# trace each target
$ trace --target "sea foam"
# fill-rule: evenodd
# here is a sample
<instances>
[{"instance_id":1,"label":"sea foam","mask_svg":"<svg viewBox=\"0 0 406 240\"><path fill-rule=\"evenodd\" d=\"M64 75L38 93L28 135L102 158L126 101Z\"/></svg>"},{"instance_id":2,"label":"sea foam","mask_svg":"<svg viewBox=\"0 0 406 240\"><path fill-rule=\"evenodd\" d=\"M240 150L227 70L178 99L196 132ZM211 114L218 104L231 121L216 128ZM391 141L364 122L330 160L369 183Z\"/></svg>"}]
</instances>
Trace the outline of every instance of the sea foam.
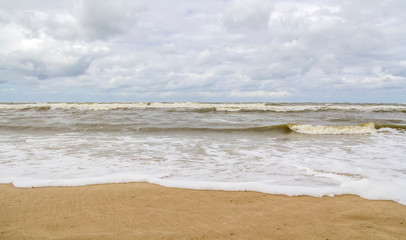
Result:
<instances>
[{"instance_id":1,"label":"sea foam","mask_svg":"<svg viewBox=\"0 0 406 240\"><path fill-rule=\"evenodd\" d=\"M308 134L330 134L334 135L349 134L373 134L377 131L374 123L370 122L371 123L367 123L355 126L320 126L304 125L290 124L289 127L292 130L299 133Z\"/></svg>"},{"instance_id":2,"label":"sea foam","mask_svg":"<svg viewBox=\"0 0 406 240\"><path fill-rule=\"evenodd\" d=\"M389 112L393 111L398 112L406 112L406 104L349 104L345 103L339 104L302 103L294 103L290 104L284 103L279 104L257 103L206 103L184 102L175 102L171 103L159 102L135 102L133 103L20 103L6 103L0 104L0 109L40 110L40 111L60 109L92 110L97 111L122 110L163 109L185 110L189 110L193 111L201 109L201 110L225 112L248 111L261 111L284 112L322 111L353 111L376 112Z\"/></svg>"},{"instance_id":3,"label":"sea foam","mask_svg":"<svg viewBox=\"0 0 406 240\"><path fill-rule=\"evenodd\" d=\"M387 199L406 204L406 197L403 189L406 177L406 166L404 162L406 154L406 117L401 110L406 105L312 104L278 104L256 103L238 104L216 103L39 103L21 104L0 104L0 183L12 183L18 187L77 186L93 184L135 182L147 182L169 187L239 191L256 191L276 194L295 195L330 196L342 194L354 194L370 199ZM207 111L189 111L197 108L213 108Z\"/></svg>"}]
</instances>

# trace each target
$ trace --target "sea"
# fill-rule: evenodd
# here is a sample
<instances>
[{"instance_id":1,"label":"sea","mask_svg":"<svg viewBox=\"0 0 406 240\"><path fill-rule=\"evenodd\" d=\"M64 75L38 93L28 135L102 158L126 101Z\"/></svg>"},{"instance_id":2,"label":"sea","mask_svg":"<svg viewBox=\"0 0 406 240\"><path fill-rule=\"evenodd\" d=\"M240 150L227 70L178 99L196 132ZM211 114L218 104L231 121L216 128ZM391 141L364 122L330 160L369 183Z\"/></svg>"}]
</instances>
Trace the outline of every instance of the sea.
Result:
<instances>
[{"instance_id":1,"label":"sea","mask_svg":"<svg viewBox=\"0 0 406 240\"><path fill-rule=\"evenodd\" d=\"M332 196L346 194L354 194L366 199L391 200L406 205L406 104L305 103L250 103L136 102L132 103L0 103L0 182L22 188L53 186L76 186L111 183L145 182L179 188L236 191L256 191L265 193L289 195Z\"/></svg>"}]
</instances>

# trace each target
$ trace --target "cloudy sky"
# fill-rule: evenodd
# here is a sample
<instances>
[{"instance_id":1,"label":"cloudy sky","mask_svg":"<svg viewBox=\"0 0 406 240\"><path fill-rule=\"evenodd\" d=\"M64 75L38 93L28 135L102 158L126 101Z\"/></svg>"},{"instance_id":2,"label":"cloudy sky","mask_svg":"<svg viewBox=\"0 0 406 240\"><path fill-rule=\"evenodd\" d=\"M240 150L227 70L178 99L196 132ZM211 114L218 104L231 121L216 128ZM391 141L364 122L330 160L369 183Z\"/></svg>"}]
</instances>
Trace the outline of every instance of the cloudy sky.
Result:
<instances>
[{"instance_id":1,"label":"cloudy sky","mask_svg":"<svg viewBox=\"0 0 406 240\"><path fill-rule=\"evenodd\" d=\"M272 102L406 102L406 2L402 0L300 0L295 1L235 0L151 0L127 1L121 0L107 1L1 0L0 5L0 102L30 101L243 101Z\"/></svg>"}]
</instances>

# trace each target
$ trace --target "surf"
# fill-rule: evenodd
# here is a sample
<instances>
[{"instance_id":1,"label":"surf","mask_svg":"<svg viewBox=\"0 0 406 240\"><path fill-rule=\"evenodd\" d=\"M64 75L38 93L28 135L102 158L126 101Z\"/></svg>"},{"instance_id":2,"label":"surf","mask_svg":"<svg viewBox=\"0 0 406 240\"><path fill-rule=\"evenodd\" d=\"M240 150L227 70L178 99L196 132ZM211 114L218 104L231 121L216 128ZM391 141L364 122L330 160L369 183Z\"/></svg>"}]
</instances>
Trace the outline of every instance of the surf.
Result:
<instances>
[{"instance_id":1,"label":"surf","mask_svg":"<svg viewBox=\"0 0 406 240\"><path fill-rule=\"evenodd\" d=\"M330 104L312 103L267 103L263 102L253 103L224 103L192 102L146 102L110 103L61 103L0 103L0 110L8 109L21 110L25 111L30 110L44 111L55 110L74 110L93 111L128 110L165 109L169 111L186 111L202 113L219 112L273 112L277 113L292 112L315 112L336 111L359 112L401 112L406 112L406 104L357 104L335 103Z\"/></svg>"},{"instance_id":2,"label":"surf","mask_svg":"<svg viewBox=\"0 0 406 240\"><path fill-rule=\"evenodd\" d=\"M353 126L316 126L310 125L290 124L288 125L289 129L290 129L295 132L304 134L317 135L348 135L371 134L375 134L377 131L376 124L372 122L362 124Z\"/></svg>"}]
</instances>

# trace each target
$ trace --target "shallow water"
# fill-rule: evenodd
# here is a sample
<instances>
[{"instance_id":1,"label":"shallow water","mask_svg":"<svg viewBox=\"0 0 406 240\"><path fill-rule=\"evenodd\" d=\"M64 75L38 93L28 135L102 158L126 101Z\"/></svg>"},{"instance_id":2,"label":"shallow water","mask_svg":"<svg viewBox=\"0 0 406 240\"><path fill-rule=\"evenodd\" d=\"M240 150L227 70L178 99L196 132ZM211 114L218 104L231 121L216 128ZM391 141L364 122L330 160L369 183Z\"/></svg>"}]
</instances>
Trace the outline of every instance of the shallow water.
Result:
<instances>
[{"instance_id":1,"label":"shallow water","mask_svg":"<svg viewBox=\"0 0 406 240\"><path fill-rule=\"evenodd\" d=\"M0 105L0 183L12 183L18 187L51 186L72 186L101 183L145 181L167 186L202 189L247 190L292 195L309 195L318 196L350 193L371 199L391 199L406 205L406 194L402 189L406 181L406 104L323 104L303 103L299 104L243 103L84 103L31 103L21 104L5 103Z\"/></svg>"}]
</instances>

